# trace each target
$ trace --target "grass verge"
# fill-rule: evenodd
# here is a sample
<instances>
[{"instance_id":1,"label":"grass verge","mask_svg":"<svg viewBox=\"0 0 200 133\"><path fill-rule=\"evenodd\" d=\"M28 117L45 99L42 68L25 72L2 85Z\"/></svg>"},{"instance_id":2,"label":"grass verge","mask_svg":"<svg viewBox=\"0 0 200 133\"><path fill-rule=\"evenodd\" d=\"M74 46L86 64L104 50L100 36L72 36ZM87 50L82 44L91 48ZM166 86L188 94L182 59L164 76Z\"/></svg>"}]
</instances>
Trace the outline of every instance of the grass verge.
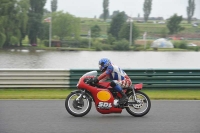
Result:
<instances>
[{"instance_id":1,"label":"grass verge","mask_svg":"<svg viewBox=\"0 0 200 133\"><path fill-rule=\"evenodd\" d=\"M0 99L65 99L67 96L72 90L73 89L0 89ZM185 89L181 90L177 89L168 89L162 90L152 89L144 90L146 89L142 90L145 93L153 100L162 100L166 99L171 100L200 100L200 90L198 89Z\"/></svg>"}]
</instances>

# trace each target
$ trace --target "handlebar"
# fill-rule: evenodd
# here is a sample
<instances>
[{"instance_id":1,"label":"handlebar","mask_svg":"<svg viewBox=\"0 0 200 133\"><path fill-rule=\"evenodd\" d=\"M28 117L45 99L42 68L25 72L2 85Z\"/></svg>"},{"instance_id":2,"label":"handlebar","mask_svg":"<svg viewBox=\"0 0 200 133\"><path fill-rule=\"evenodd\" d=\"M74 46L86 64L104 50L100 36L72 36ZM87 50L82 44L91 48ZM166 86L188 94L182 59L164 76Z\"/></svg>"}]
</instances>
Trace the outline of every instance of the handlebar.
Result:
<instances>
[{"instance_id":1,"label":"handlebar","mask_svg":"<svg viewBox=\"0 0 200 133\"><path fill-rule=\"evenodd\" d=\"M90 85L94 87L101 88L105 88L107 87L97 84L99 83L94 83L94 82L93 78L95 77L90 77L92 78L85 78L84 81L85 83Z\"/></svg>"}]
</instances>

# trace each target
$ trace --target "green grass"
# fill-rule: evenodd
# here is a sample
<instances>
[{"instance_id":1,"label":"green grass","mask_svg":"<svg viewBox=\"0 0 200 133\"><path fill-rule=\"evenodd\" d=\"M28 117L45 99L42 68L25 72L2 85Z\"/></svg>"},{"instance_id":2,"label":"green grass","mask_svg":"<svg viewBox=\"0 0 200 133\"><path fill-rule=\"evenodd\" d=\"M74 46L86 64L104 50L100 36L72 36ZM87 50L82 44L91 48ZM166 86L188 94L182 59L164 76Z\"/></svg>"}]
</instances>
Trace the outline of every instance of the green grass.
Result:
<instances>
[{"instance_id":1,"label":"green grass","mask_svg":"<svg viewBox=\"0 0 200 133\"><path fill-rule=\"evenodd\" d=\"M81 21L81 34L87 34L90 27L94 25L98 25L101 29L101 35L107 35L107 31L109 26L110 26L110 22L104 22L103 20L97 19L92 19L82 18ZM162 30L165 29L166 29L167 34L169 32L167 26L166 28L166 24L154 24L153 21L149 21L149 23L140 23L134 22L134 23L139 29L141 35L143 35L144 32L147 32L149 34L153 34L151 35L158 34L162 33ZM186 22L182 23L180 25L186 29L180 32L181 33L188 33L186 34L195 33L199 33L200 31L200 26L196 27L194 27Z\"/></svg>"},{"instance_id":2,"label":"green grass","mask_svg":"<svg viewBox=\"0 0 200 133\"><path fill-rule=\"evenodd\" d=\"M0 89L0 99L65 99L68 94L69 94L71 90L69 89Z\"/></svg>"},{"instance_id":3,"label":"green grass","mask_svg":"<svg viewBox=\"0 0 200 133\"><path fill-rule=\"evenodd\" d=\"M150 90L144 90L145 93L152 99L161 99L176 100L200 100L200 89L169 89L157 90L154 89Z\"/></svg>"},{"instance_id":4,"label":"green grass","mask_svg":"<svg viewBox=\"0 0 200 133\"><path fill-rule=\"evenodd\" d=\"M0 89L0 99L65 99L67 96L72 90L73 89ZM178 100L200 100L200 89L164 89L160 90L156 89L145 89L141 91L145 92L152 100L155 99L161 99Z\"/></svg>"},{"instance_id":5,"label":"green grass","mask_svg":"<svg viewBox=\"0 0 200 133\"><path fill-rule=\"evenodd\" d=\"M175 48L158 48L157 52L158 51L189 51L187 49L183 49ZM145 50L148 51L156 51L152 49L154 48L152 48Z\"/></svg>"}]
</instances>

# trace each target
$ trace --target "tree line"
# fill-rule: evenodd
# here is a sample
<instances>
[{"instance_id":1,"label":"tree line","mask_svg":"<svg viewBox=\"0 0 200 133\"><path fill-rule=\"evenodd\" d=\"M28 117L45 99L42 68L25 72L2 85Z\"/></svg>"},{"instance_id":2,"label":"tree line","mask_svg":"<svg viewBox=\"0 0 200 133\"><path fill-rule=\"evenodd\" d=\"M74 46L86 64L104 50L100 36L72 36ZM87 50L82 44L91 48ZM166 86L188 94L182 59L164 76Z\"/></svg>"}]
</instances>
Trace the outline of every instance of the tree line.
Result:
<instances>
[{"instance_id":1,"label":"tree line","mask_svg":"<svg viewBox=\"0 0 200 133\"><path fill-rule=\"evenodd\" d=\"M139 29L132 23L127 22L128 19L131 19L131 17L126 14L126 13L122 11L123 12L118 11L114 11L112 15L109 14L109 0L103 0L103 12L100 16L101 19L104 19L105 22L107 18L112 19L110 26L108 30L108 39L110 44L114 44L112 43L116 41L114 40L119 40L124 39L129 40L131 37L133 42L133 44L139 35ZM168 28L169 32L169 34L175 34L185 29L184 27L180 26L181 23L183 19L183 17L176 14L174 14L169 18L167 19L167 23L166 27ZM144 22L146 23L148 20L151 13L152 7L152 1L154 0L144 0L143 8L144 14ZM186 9L188 16L188 23L191 23L191 20L194 14L195 8L195 0L188 0L188 6ZM96 24L95 26L99 28ZM131 26L132 24L132 29L130 28ZM98 32L98 30L95 31ZM99 31L101 30L100 28Z\"/></svg>"},{"instance_id":2,"label":"tree line","mask_svg":"<svg viewBox=\"0 0 200 133\"><path fill-rule=\"evenodd\" d=\"M145 22L147 22L151 13L152 8L152 4L153 0L144 0L143 6L143 10L144 14L143 13L144 21ZM186 7L187 19L188 23L191 23L191 20L194 15L195 9L195 0L188 0L188 6ZM103 0L103 12L100 16L99 18L104 19L104 21L109 18L112 18L116 13L116 11L113 12L113 15L110 15L109 12L109 0Z\"/></svg>"},{"instance_id":3,"label":"tree line","mask_svg":"<svg viewBox=\"0 0 200 133\"><path fill-rule=\"evenodd\" d=\"M72 38L79 39L81 30L80 23L80 18L76 17L70 13L66 13L62 11L57 11L57 0L51 0L51 11L44 9L45 3L46 5L46 0L1 0L0 3L0 47L7 47L12 46L18 44L22 47L22 40L27 36L31 45L37 45L38 39L43 40L48 40L50 35L49 36L50 24L54 25L52 26L53 35L55 35L61 40L68 38ZM112 21L108 29L108 37L107 41L110 45L115 44L116 40L121 40L126 39L127 41L130 37L130 27L132 27L132 36L133 42L139 35L139 29L132 23L126 22L129 17L125 12L114 11L112 15L109 15L109 0L103 0L103 12L100 16L105 20L111 17ZM176 14L168 20L167 26L170 30L170 34L176 33L184 29L184 28L179 25L182 19L182 16L177 16ZM147 21L152 9L152 0L144 0L143 8L144 14L144 19L146 23ZM188 0L187 15L188 13L188 23L191 23L191 19L194 14L195 6L195 0ZM101 29L98 25L91 26L91 34L93 38L99 37Z\"/></svg>"},{"instance_id":4,"label":"tree line","mask_svg":"<svg viewBox=\"0 0 200 133\"><path fill-rule=\"evenodd\" d=\"M75 17L69 13L65 13L61 11L57 12L57 0L51 0L51 11L44 9L45 3L46 5L46 0L1 0L0 3L0 48L3 47L7 47L12 46L18 44L22 47L22 40L27 36L28 36L29 42L31 45L37 45L38 41L38 39L44 40L49 38L49 27L50 23L48 22L52 21L53 27L53 32L62 39L63 38L72 34L73 33L75 37L79 36L80 32L80 19ZM48 21L43 21L48 19L50 20Z\"/></svg>"}]
</instances>

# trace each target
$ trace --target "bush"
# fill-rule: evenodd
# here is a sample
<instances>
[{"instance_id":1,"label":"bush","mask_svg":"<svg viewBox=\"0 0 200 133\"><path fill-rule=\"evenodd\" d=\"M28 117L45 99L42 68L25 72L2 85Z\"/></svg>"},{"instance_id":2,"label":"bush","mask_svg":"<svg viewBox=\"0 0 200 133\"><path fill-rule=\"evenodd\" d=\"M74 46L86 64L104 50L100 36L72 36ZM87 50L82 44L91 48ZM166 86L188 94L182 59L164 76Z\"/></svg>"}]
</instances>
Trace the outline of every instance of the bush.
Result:
<instances>
[{"instance_id":1,"label":"bush","mask_svg":"<svg viewBox=\"0 0 200 133\"><path fill-rule=\"evenodd\" d=\"M113 46L108 44L105 44L101 41L103 40L98 40L96 39L92 41L92 45L95 49L96 51L109 50L113 50Z\"/></svg>"},{"instance_id":2,"label":"bush","mask_svg":"<svg viewBox=\"0 0 200 133\"><path fill-rule=\"evenodd\" d=\"M187 47L188 50L197 51L199 51L199 46L195 46L197 47Z\"/></svg>"},{"instance_id":3,"label":"bush","mask_svg":"<svg viewBox=\"0 0 200 133\"><path fill-rule=\"evenodd\" d=\"M187 41L173 41L174 47L174 48L187 49Z\"/></svg>"},{"instance_id":4,"label":"bush","mask_svg":"<svg viewBox=\"0 0 200 133\"><path fill-rule=\"evenodd\" d=\"M145 50L152 48L151 47L152 41L147 41L146 45L146 49L145 46L142 45L142 48L143 46Z\"/></svg>"},{"instance_id":5,"label":"bush","mask_svg":"<svg viewBox=\"0 0 200 133\"><path fill-rule=\"evenodd\" d=\"M198 45L195 49L195 51L199 51L199 47Z\"/></svg>"},{"instance_id":6,"label":"bush","mask_svg":"<svg viewBox=\"0 0 200 133\"><path fill-rule=\"evenodd\" d=\"M102 48L100 44L98 44L95 46L95 50L98 51L102 51Z\"/></svg>"},{"instance_id":7,"label":"bush","mask_svg":"<svg viewBox=\"0 0 200 133\"><path fill-rule=\"evenodd\" d=\"M179 47L179 48L183 49L187 49L187 42L185 41L181 41Z\"/></svg>"},{"instance_id":8,"label":"bush","mask_svg":"<svg viewBox=\"0 0 200 133\"><path fill-rule=\"evenodd\" d=\"M109 33L108 38L106 41L107 44L111 44L111 45L116 41L115 37L114 37L110 34Z\"/></svg>"},{"instance_id":9,"label":"bush","mask_svg":"<svg viewBox=\"0 0 200 133\"><path fill-rule=\"evenodd\" d=\"M173 41L174 48L179 48L180 44L178 41Z\"/></svg>"},{"instance_id":10,"label":"bush","mask_svg":"<svg viewBox=\"0 0 200 133\"><path fill-rule=\"evenodd\" d=\"M95 39L96 40L91 41L91 45L94 49L95 48L96 51L101 51L102 50L101 46L102 44L99 40Z\"/></svg>"},{"instance_id":11,"label":"bush","mask_svg":"<svg viewBox=\"0 0 200 133\"><path fill-rule=\"evenodd\" d=\"M142 45L134 45L133 50L135 51L139 51L144 50L144 46Z\"/></svg>"},{"instance_id":12,"label":"bush","mask_svg":"<svg viewBox=\"0 0 200 133\"><path fill-rule=\"evenodd\" d=\"M112 46L111 45L103 44L102 44L101 48L102 46L102 50L113 50Z\"/></svg>"},{"instance_id":13,"label":"bush","mask_svg":"<svg viewBox=\"0 0 200 133\"><path fill-rule=\"evenodd\" d=\"M89 45L89 40L84 38L82 39L80 39L79 42L79 47L82 48L87 48Z\"/></svg>"},{"instance_id":14,"label":"bush","mask_svg":"<svg viewBox=\"0 0 200 133\"><path fill-rule=\"evenodd\" d=\"M113 50L123 51L130 50L129 43L127 40L124 39L116 42L114 42Z\"/></svg>"}]
</instances>

